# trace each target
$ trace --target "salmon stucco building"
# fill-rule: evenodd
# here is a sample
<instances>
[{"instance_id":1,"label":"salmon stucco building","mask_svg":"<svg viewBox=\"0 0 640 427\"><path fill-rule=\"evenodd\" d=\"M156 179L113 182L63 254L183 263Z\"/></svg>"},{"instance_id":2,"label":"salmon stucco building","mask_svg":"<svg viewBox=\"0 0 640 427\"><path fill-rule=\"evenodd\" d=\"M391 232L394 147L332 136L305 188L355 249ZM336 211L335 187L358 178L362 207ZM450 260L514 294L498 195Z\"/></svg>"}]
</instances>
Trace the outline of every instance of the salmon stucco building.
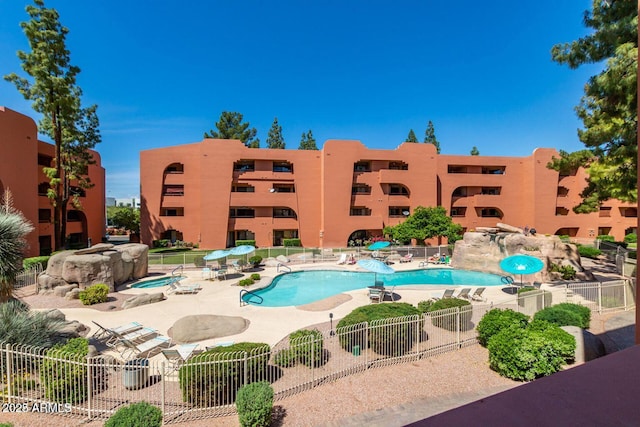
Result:
<instances>
[{"instance_id":1,"label":"salmon stucco building","mask_svg":"<svg viewBox=\"0 0 640 427\"><path fill-rule=\"evenodd\" d=\"M578 238L594 238L598 235L612 235L618 240L636 230L637 206L613 200L606 202L597 213L577 214L571 210L580 200L579 194L585 186L585 171L563 174L547 168L547 163L559 153L555 149L538 148L528 157L438 155L433 144L405 143L392 150L367 149L360 141L328 140L321 150L250 149L238 140L206 139L197 143L141 151L141 236L143 242L151 245L154 240L166 239L197 243L202 248L220 248L233 246L237 240L255 240L260 247L281 246L285 238L299 238L305 247L346 247L351 240L381 235L385 226L398 224L418 206L443 206L456 222L466 230L494 226L499 222L536 229L538 233L566 235Z\"/></svg>"},{"instance_id":2,"label":"salmon stucco building","mask_svg":"<svg viewBox=\"0 0 640 427\"><path fill-rule=\"evenodd\" d=\"M43 171L43 167L51 167L55 154L55 146L39 140L37 126L33 119L10 109L0 106L0 192L4 193L7 188L13 196L13 204L35 228L27 237L29 247L25 256L49 255L54 248L54 239L53 208L47 196L49 181ZM93 244L101 242L105 232L105 171L101 164L100 156L96 151L91 151L95 164L88 165L88 175L94 186L87 190L72 185L71 191L77 193L82 206L80 210L69 204L67 215L67 234L69 247L86 247L90 240Z\"/></svg>"}]
</instances>

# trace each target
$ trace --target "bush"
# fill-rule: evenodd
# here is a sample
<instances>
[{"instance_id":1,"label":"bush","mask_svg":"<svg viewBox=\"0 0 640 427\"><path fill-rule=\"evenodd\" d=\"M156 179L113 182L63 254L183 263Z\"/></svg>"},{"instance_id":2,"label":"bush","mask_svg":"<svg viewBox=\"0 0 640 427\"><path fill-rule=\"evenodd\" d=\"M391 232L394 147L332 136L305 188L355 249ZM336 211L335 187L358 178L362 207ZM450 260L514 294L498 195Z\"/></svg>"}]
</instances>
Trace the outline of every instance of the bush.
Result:
<instances>
[{"instance_id":1,"label":"bush","mask_svg":"<svg viewBox=\"0 0 640 427\"><path fill-rule=\"evenodd\" d=\"M261 277L260 274L256 273L254 273L250 275L250 279L254 280L255 281L259 281Z\"/></svg>"},{"instance_id":2,"label":"bush","mask_svg":"<svg viewBox=\"0 0 640 427\"><path fill-rule=\"evenodd\" d=\"M190 358L179 370L179 382L184 401L198 407L217 406L234 403L238 389L244 384L244 378L263 378L266 372L270 349L268 344L260 343L240 342L227 347L215 347ZM248 360L244 360L244 353L248 353Z\"/></svg>"},{"instance_id":3,"label":"bush","mask_svg":"<svg viewBox=\"0 0 640 427\"><path fill-rule=\"evenodd\" d=\"M296 361L309 367L316 366L321 366L324 362L323 352L324 348L323 343L323 337L320 331L316 329L312 330L306 330L299 330L289 335L290 346Z\"/></svg>"},{"instance_id":4,"label":"bush","mask_svg":"<svg viewBox=\"0 0 640 427\"><path fill-rule=\"evenodd\" d=\"M603 254L601 250L597 248L589 246L579 245L578 247L578 251L580 255L580 256L595 259L600 255Z\"/></svg>"},{"instance_id":5,"label":"bush","mask_svg":"<svg viewBox=\"0 0 640 427\"><path fill-rule=\"evenodd\" d=\"M241 246L245 245L257 247L256 245L256 241L253 239L251 240L236 240L235 243L236 246Z\"/></svg>"},{"instance_id":6,"label":"bush","mask_svg":"<svg viewBox=\"0 0 640 427\"><path fill-rule=\"evenodd\" d=\"M576 326L585 329L589 328L591 313L589 308L577 304L569 303L561 303L544 309L538 312L534 316L534 320L544 320L559 326Z\"/></svg>"},{"instance_id":7,"label":"bush","mask_svg":"<svg viewBox=\"0 0 640 427\"><path fill-rule=\"evenodd\" d=\"M290 238L288 239L283 239L283 246L286 247L301 247L301 240L298 238Z\"/></svg>"},{"instance_id":8,"label":"bush","mask_svg":"<svg viewBox=\"0 0 640 427\"><path fill-rule=\"evenodd\" d=\"M550 267L550 271L553 272L557 272L561 273L562 279L566 280L570 280L575 279L576 275L576 271L575 270L572 266L568 265L561 266L561 265L556 264L552 263Z\"/></svg>"},{"instance_id":9,"label":"bush","mask_svg":"<svg viewBox=\"0 0 640 427\"><path fill-rule=\"evenodd\" d=\"M623 241L628 244L631 243L637 243L637 234L635 233L631 233L626 235L625 236L623 240Z\"/></svg>"},{"instance_id":10,"label":"bush","mask_svg":"<svg viewBox=\"0 0 640 427\"><path fill-rule=\"evenodd\" d=\"M254 266L255 267L256 267L261 263L263 258L259 255L255 255L249 258L249 263L253 264Z\"/></svg>"},{"instance_id":11,"label":"bush","mask_svg":"<svg viewBox=\"0 0 640 427\"><path fill-rule=\"evenodd\" d=\"M421 313L425 313L429 311L429 307L436 301L434 300L423 300L425 301L420 301L417 305L417 307L420 312Z\"/></svg>"},{"instance_id":12,"label":"bush","mask_svg":"<svg viewBox=\"0 0 640 427\"><path fill-rule=\"evenodd\" d=\"M534 320L528 325L528 329L535 331L543 331L547 337L555 340L560 354L565 360L566 362L571 363L575 360L575 356L576 342L574 337L570 334L562 329L557 325L541 320Z\"/></svg>"},{"instance_id":13,"label":"bush","mask_svg":"<svg viewBox=\"0 0 640 427\"><path fill-rule=\"evenodd\" d=\"M82 301L83 305L91 305L106 302L108 298L109 288L106 284L96 284L87 288L79 293L79 299Z\"/></svg>"},{"instance_id":14,"label":"bush","mask_svg":"<svg viewBox=\"0 0 640 427\"><path fill-rule=\"evenodd\" d=\"M359 346L363 350L370 347L378 354L396 356L406 353L413 345L416 339L416 323L407 322L402 324L385 324L384 319L396 318L421 314L417 308L407 303L387 303L358 307L342 319L337 326L337 331L341 345L347 352L352 352L354 346ZM353 328L353 326L368 321L369 327L365 329ZM423 328L422 320L417 327Z\"/></svg>"},{"instance_id":15,"label":"bush","mask_svg":"<svg viewBox=\"0 0 640 427\"><path fill-rule=\"evenodd\" d=\"M134 403L121 408L108 419L104 425L106 427L160 427L162 424L162 411L157 407L143 401L143 402Z\"/></svg>"},{"instance_id":16,"label":"bush","mask_svg":"<svg viewBox=\"0 0 640 427\"><path fill-rule=\"evenodd\" d=\"M51 256L39 256L37 257L25 258L23 261L23 267L26 271L27 270L31 268L35 265L39 264L41 265L43 270L46 270L48 261L50 257Z\"/></svg>"},{"instance_id":17,"label":"bush","mask_svg":"<svg viewBox=\"0 0 640 427\"><path fill-rule=\"evenodd\" d=\"M199 268L207 266L206 265L206 261L204 260L204 256L195 256L193 259L193 260L195 267Z\"/></svg>"},{"instance_id":18,"label":"bush","mask_svg":"<svg viewBox=\"0 0 640 427\"><path fill-rule=\"evenodd\" d=\"M243 427L267 427L271 425L271 421L274 395L273 389L267 381L249 383L239 389L235 403L238 413L240 424Z\"/></svg>"},{"instance_id":19,"label":"bush","mask_svg":"<svg viewBox=\"0 0 640 427\"><path fill-rule=\"evenodd\" d=\"M610 235L598 235L596 239L601 241L610 242L615 242L615 237Z\"/></svg>"},{"instance_id":20,"label":"bush","mask_svg":"<svg viewBox=\"0 0 640 427\"><path fill-rule=\"evenodd\" d=\"M253 285L255 283L253 279L251 278L244 278L246 279L242 279L239 281L239 285L244 287Z\"/></svg>"},{"instance_id":21,"label":"bush","mask_svg":"<svg viewBox=\"0 0 640 427\"><path fill-rule=\"evenodd\" d=\"M481 345L485 347L487 346L490 338L502 330L514 325L524 329L527 325L528 321L528 316L510 309L492 309L486 313L478 323L476 329L478 333L478 340Z\"/></svg>"},{"instance_id":22,"label":"bush","mask_svg":"<svg viewBox=\"0 0 640 427\"><path fill-rule=\"evenodd\" d=\"M280 367L286 368L295 366L296 362L297 362L294 350L289 348L283 349L277 352L274 357L274 364Z\"/></svg>"},{"instance_id":23,"label":"bush","mask_svg":"<svg viewBox=\"0 0 640 427\"><path fill-rule=\"evenodd\" d=\"M170 240L168 239L161 239L157 240L153 240L152 245L153 248L165 248L170 246Z\"/></svg>"},{"instance_id":24,"label":"bush","mask_svg":"<svg viewBox=\"0 0 640 427\"><path fill-rule=\"evenodd\" d=\"M452 314L437 314L431 317L432 324L437 327L451 331L455 331L459 330L464 331L468 330L472 328L471 324L472 310L471 303L470 301L457 298L444 298L436 301L428 307L428 311L430 313L441 310L452 308L460 308L459 316L454 318Z\"/></svg>"},{"instance_id":25,"label":"bush","mask_svg":"<svg viewBox=\"0 0 640 427\"><path fill-rule=\"evenodd\" d=\"M562 366L566 361L571 347L575 350L575 341L574 337L558 328L553 328L537 322L532 322L533 326L529 328L523 328L518 325L512 325L502 330L490 338L487 347L489 351L489 359L491 368L505 377L521 381L529 381L544 376L550 375L560 370ZM572 345L566 345L572 341Z\"/></svg>"},{"instance_id":26,"label":"bush","mask_svg":"<svg viewBox=\"0 0 640 427\"><path fill-rule=\"evenodd\" d=\"M88 395L87 384L87 368L85 360L88 353L88 340L84 338L73 338L63 345L57 345L47 351L46 356L42 364L40 371L40 380L44 387L46 399L53 402L62 402L66 403L77 404L85 401Z\"/></svg>"}]
</instances>

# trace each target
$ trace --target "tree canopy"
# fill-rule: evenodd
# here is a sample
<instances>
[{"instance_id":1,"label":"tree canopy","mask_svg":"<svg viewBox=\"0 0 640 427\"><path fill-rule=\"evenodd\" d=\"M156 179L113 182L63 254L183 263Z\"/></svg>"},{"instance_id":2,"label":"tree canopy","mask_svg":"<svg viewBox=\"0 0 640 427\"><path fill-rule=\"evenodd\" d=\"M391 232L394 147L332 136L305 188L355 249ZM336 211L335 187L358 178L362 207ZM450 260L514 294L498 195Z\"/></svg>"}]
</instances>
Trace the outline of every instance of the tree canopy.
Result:
<instances>
[{"instance_id":1,"label":"tree canopy","mask_svg":"<svg viewBox=\"0 0 640 427\"><path fill-rule=\"evenodd\" d=\"M425 136L424 143L430 143L434 145L435 145L438 154L440 154L441 149L440 148L440 143L437 139L435 134L435 130L433 122L429 120L426 131L425 132Z\"/></svg>"},{"instance_id":2,"label":"tree canopy","mask_svg":"<svg viewBox=\"0 0 640 427\"><path fill-rule=\"evenodd\" d=\"M254 148L259 148L260 144L260 140L256 138L257 130L254 128L250 128L250 122L243 123L243 114L236 112L223 111L218 122L214 123L217 130L212 130L204 133L204 138L231 139L241 140L247 147Z\"/></svg>"},{"instance_id":3,"label":"tree canopy","mask_svg":"<svg viewBox=\"0 0 640 427\"><path fill-rule=\"evenodd\" d=\"M271 127L269 131L268 136L266 141L267 145L267 148L274 149L285 149L285 142L282 133L282 127L278 123L277 117L275 117Z\"/></svg>"},{"instance_id":4,"label":"tree canopy","mask_svg":"<svg viewBox=\"0 0 640 427\"><path fill-rule=\"evenodd\" d=\"M34 4L25 8L31 20L20 23L29 43L31 52L18 51L17 55L21 62L21 67L32 79L28 79L13 73L4 76L5 80L13 83L25 99L33 101L32 106L35 111L42 114L42 118L39 122L39 132L48 136L55 142L55 153L52 167L46 167L42 170L48 178L50 186L47 194L54 209L54 245L56 249L61 249L66 239L67 208L70 200L76 209L81 207L77 193L72 192L72 184L85 190L93 186L88 176L88 165L95 163L89 150L101 141L96 104L86 108L81 107L82 91L75 81L81 69L70 64L70 53L66 46L66 36L70 30L60 24L58 11L46 8L43 0L34 0Z\"/></svg>"},{"instance_id":5,"label":"tree canopy","mask_svg":"<svg viewBox=\"0 0 640 427\"><path fill-rule=\"evenodd\" d=\"M575 109L585 128L578 130L578 136L587 149L574 153L562 152L547 165L551 168L560 171L584 166L588 175L587 185L581 193L582 202L573 209L578 213L595 212L602 202L611 198L629 202L637 202L637 2L633 0L620 0L605 2L601 0L593 0L592 9L584 13L584 25L594 31L589 34L570 43L556 44L551 51L552 59L573 69L585 64L604 62L602 71L589 79L585 86L585 92Z\"/></svg>"},{"instance_id":6,"label":"tree canopy","mask_svg":"<svg viewBox=\"0 0 640 427\"><path fill-rule=\"evenodd\" d=\"M475 156L481 155L480 154L480 153L476 146L473 146L470 152L470 155Z\"/></svg>"},{"instance_id":7,"label":"tree canopy","mask_svg":"<svg viewBox=\"0 0 640 427\"><path fill-rule=\"evenodd\" d=\"M306 134L302 133L300 144L298 149L301 150L318 150L318 148L316 144L316 141L312 134L312 130L309 130Z\"/></svg>"},{"instance_id":8,"label":"tree canopy","mask_svg":"<svg viewBox=\"0 0 640 427\"><path fill-rule=\"evenodd\" d=\"M444 207L426 207L418 206L410 216L403 222L395 226L387 226L384 230L384 235L389 235L394 239L406 244L415 238L419 243L426 239L437 237L446 237L450 243L460 239L462 234L462 227L458 224L453 223L452 219L448 216Z\"/></svg>"},{"instance_id":9,"label":"tree canopy","mask_svg":"<svg viewBox=\"0 0 640 427\"><path fill-rule=\"evenodd\" d=\"M413 129L410 129L409 133L407 137L406 142L417 143L418 141Z\"/></svg>"},{"instance_id":10,"label":"tree canopy","mask_svg":"<svg viewBox=\"0 0 640 427\"><path fill-rule=\"evenodd\" d=\"M137 208L120 206L122 207L112 207L108 208L109 223L118 228L122 228L133 233L140 233L140 210Z\"/></svg>"}]
</instances>

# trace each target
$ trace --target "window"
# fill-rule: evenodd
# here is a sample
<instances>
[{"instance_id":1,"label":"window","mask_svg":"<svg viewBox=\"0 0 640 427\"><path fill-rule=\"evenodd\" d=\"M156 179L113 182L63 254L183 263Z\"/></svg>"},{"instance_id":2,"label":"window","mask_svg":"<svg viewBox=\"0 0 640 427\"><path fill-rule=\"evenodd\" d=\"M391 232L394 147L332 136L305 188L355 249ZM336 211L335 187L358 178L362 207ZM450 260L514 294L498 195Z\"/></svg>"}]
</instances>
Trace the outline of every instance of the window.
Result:
<instances>
[{"instance_id":1,"label":"window","mask_svg":"<svg viewBox=\"0 0 640 427\"><path fill-rule=\"evenodd\" d=\"M39 250L40 256L46 256L50 255L52 251L51 244L51 238L50 234L45 236L39 236Z\"/></svg>"},{"instance_id":2,"label":"window","mask_svg":"<svg viewBox=\"0 0 640 427\"><path fill-rule=\"evenodd\" d=\"M486 167L482 167L482 174L505 174L506 167L504 166L484 166Z\"/></svg>"},{"instance_id":3,"label":"window","mask_svg":"<svg viewBox=\"0 0 640 427\"><path fill-rule=\"evenodd\" d=\"M38 195L43 196L47 196L49 185L48 183L44 182L45 183L40 183L38 186Z\"/></svg>"},{"instance_id":4,"label":"window","mask_svg":"<svg viewBox=\"0 0 640 427\"><path fill-rule=\"evenodd\" d=\"M354 172L367 172L371 171L371 169L370 162L366 161L361 161L354 163Z\"/></svg>"},{"instance_id":5,"label":"window","mask_svg":"<svg viewBox=\"0 0 640 427\"><path fill-rule=\"evenodd\" d=\"M600 236L609 235L611 231L611 227L599 227L598 230L598 235Z\"/></svg>"},{"instance_id":6,"label":"window","mask_svg":"<svg viewBox=\"0 0 640 427\"><path fill-rule=\"evenodd\" d=\"M409 191L408 190L404 185L398 184L390 184L389 190L389 194L392 195L409 195Z\"/></svg>"},{"instance_id":7,"label":"window","mask_svg":"<svg viewBox=\"0 0 640 427\"><path fill-rule=\"evenodd\" d=\"M564 216L568 215L569 211L567 208L561 207L556 207L555 215L558 216Z\"/></svg>"},{"instance_id":8,"label":"window","mask_svg":"<svg viewBox=\"0 0 640 427\"><path fill-rule=\"evenodd\" d=\"M455 174L463 173L467 173L467 169L465 166L449 165L448 168L448 173Z\"/></svg>"},{"instance_id":9,"label":"window","mask_svg":"<svg viewBox=\"0 0 640 427\"><path fill-rule=\"evenodd\" d=\"M601 206L599 210L599 217L610 217L611 215L611 207L607 207Z\"/></svg>"},{"instance_id":10,"label":"window","mask_svg":"<svg viewBox=\"0 0 640 427\"><path fill-rule=\"evenodd\" d=\"M184 165L181 163L174 163L166 167L165 172L165 173L172 174L180 174L184 173Z\"/></svg>"},{"instance_id":11,"label":"window","mask_svg":"<svg viewBox=\"0 0 640 427\"><path fill-rule=\"evenodd\" d=\"M251 193L255 192L255 188L251 185L247 184L233 184L232 187L232 192L251 192Z\"/></svg>"},{"instance_id":12,"label":"window","mask_svg":"<svg viewBox=\"0 0 640 427\"><path fill-rule=\"evenodd\" d=\"M49 209L39 209L38 214L38 219L39 223L47 223L51 222L51 210Z\"/></svg>"},{"instance_id":13,"label":"window","mask_svg":"<svg viewBox=\"0 0 640 427\"><path fill-rule=\"evenodd\" d=\"M231 208L230 211L230 215L229 213L230 218L253 218L255 217L255 213L254 209L250 208Z\"/></svg>"},{"instance_id":14,"label":"window","mask_svg":"<svg viewBox=\"0 0 640 427\"><path fill-rule=\"evenodd\" d=\"M389 169L392 170L408 170L408 164L405 163L401 161L390 161L389 164Z\"/></svg>"},{"instance_id":15,"label":"window","mask_svg":"<svg viewBox=\"0 0 640 427\"><path fill-rule=\"evenodd\" d=\"M175 207L171 208L162 208L161 211L160 215L163 216L184 216L184 208L182 207Z\"/></svg>"},{"instance_id":16,"label":"window","mask_svg":"<svg viewBox=\"0 0 640 427\"><path fill-rule=\"evenodd\" d=\"M480 216L483 217L493 217L500 218L502 217L502 213L499 209L493 208L481 208L480 211Z\"/></svg>"},{"instance_id":17,"label":"window","mask_svg":"<svg viewBox=\"0 0 640 427\"><path fill-rule=\"evenodd\" d=\"M407 206L390 206L389 209L389 217L405 217L409 215L410 213L410 208Z\"/></svg>"},{"instance_id":18,"label":"window","mask_svg":"<svg viewBox=\"0 0 640 427\"><path fill-rule=\"evenodd\" d=\"M455 217L464 217L466 214L466 207L453 207L455 208L451 208L450 216Z\"/></svg>"},{"instance_id":19,"label":"window","mask_svg":"<svg viewBox=\"0 0 640 427\"><path fill-rule=\"evenodd\" d=\"M467 188L465 187L459 187L455 189L452 194L453 197L466 197L467 193Z\"/></svg>"},{"instance_id":20,"label":"window","mask_svg":"<svg viewBox=\"0 0 640 427\"><path fill-rule=\"evenodd\" d=\"M273 162L273 166L272 168L273 172L277 172L292 173L293 171L293 164L289 162L285 161L275 161Z\"/></svg>"},{"instance_id":21,"label":"window","mask_svg":"<svg viewBox=\"0 0 640 427\"><path fill-rule=\"evenodd\" d=\"M273 208L273 217L276 218L297 218L296 214L294 210L289 208Z\"/></svg>"},{"instance_id":22,"label":"window","mask_svg":"<svg viewBox=\"0 0 640 427\"><path fill-rule=\"evenodd\" d=\"M272 187L274 191L272 192L285 193L295 193L295 188L294 184L276 184Z\"/></svg>"},{"instance_id":23,"label":"window","mask_svg":"<svg viewBox=\"0 0 640 427\"><path fill-rule=\"evenodd\" d=\"M255 164L253 160L242 160L234 163L234 171L244 172L253 171L255 170Z\"/></svg>"},{"instance_id":24,"label":"window","mask_svg":"<svg viewBox=\"0 0 640 427\"><path fill-rule=\"evenodd\" d=\"M53 159L53 157L42 154L38 154L38 165L48 167L52 167Z\"/></svg>"},{"instance_id":25,"label":"window","mask_svg":"<svg viewBox=\"0 0 640 427\"><path fill-rule=\"evenodd\" d=\"M371 194L371 188L369 185L363 184L356 184L352 186L352 195L363 194Z\"/></svg>"},{"instance_id":26,"label":"window","mask_svg":"<svg viewBox=\"0 0 640 427\"><path fill-rule=\"evenodd\" d=\"M557 197L567 197L569 193L569 189L565 187L561 186L557 188Z\"/></svg>"},{"instance_id":27,"label":"window","mask_svg":"<svg viewBox=\"0 0 640 427\"><path fill-rule=\"evenodd\" d=\"M82 220L82 212L81 212L77 210L71 210L67 212L67 221L70 222L77 222Z\"/></svg>"},{"instance_id":28,"label":"window","mask_svg":"<svg viewBox=\"0 0 640 427\"><path fill-rule=\"evenodd\" d=\"M624 217L633 217L633 218L637 217L637 208L626 207L622 207L620 208L621 216Z\"/></svg>"},{"instance_id":29,"label":"window","mask_svg":"<svg viewBox=\"0 0 640 427\"><path fill-rule=\"evenodd\" d=\"M366 207L354 207L350 208L350 216L370 216L371 214L371 209L370 209Z\"/></svg>"},{"instance_id":30,"label":"window","mask_svg":"<svg viewBox=\"0 0 640 427\"><path fill-rule=\"evenodd\" d=\"M183 196L184 194L184 185L163 185L163 196Z\"/></svg>"},{"instance_id":31,"label":"window","mask_svg":"<svg viewBox=\"0 0 640 427\"><path fill-rule=\"evenodd\" d=\"M501 189L500 187L482 187L481 190L481 194L484 195L500 195Z\"/></svg>"}]
</instances>

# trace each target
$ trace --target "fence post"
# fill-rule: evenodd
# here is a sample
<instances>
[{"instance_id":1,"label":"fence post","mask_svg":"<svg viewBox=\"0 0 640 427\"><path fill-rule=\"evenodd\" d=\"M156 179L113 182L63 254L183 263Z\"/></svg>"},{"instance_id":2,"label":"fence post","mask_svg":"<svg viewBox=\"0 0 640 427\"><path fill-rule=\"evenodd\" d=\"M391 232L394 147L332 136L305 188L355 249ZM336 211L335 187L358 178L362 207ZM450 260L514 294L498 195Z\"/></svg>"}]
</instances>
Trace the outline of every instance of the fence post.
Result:
<instances>
[{"instance_id":1,"label":"fence post","mask_svg":"<svg viewBox=\"0 0 640 427\"><path fill-rule=\"evenodd\" d=\"M87 383L87 417L91 420L92 404L91 398L92 396L92 371L91 366L92 368L91 358L87 357L86 359L87 367L87 379L86 377Z\"/></svg>"},{"instance_id":2,"label":"fence post","mask_svg":"<svg viewBox=\"0 0 640 427\"><path fill-rule=\"evenodd\" d=\"M460 307L456 307L456 331L457 345L459 349L461 347L461 343L460 318Z\"/></svg>"},{"instance_id":3,"label":"fence post","mask_svg":"<svg viewBox=\"0 0 640 427\"><path fill-rule=\"evenodd\" d=\"M243 385L247 385L248 383L248 354L245 350L244 355L244 374Z\"/></svg>"},{"instance_id":4,"label":"fence post","mask_svg":"<svg viewBox=\"0 0 640 427\"><path fill-rule=\"evenodd\" d=\"M602 285L599 281L598 286L598 313L601 314L602 312Z\"/></svg>"},{"instance_id":5,"label":"fence post","mask_svg":"<svg viewBox=\"0 0 640 427\"><path fill-rule=\"evenodd\" d=\"M11 348L11 344L5 344L6 358L6 362L7 360L6 367L7 371L6 372L7 384L8 404L13 402L12 378L12 374L13 366L12 368L13 361Z\"/></svg>"},{"instance_id":6,"label":"fence post","mask_svg":"<svg viewBox=\"0 0 640 427\"><path fill-rule=\"evenodd\" d=\"M623 299L625 312L627 309L627 294L626 289L627 291L627 285L628 281L627 279L623 279L622 281Z\"/></svg>"},{"instance_id":7,"label":"fence post","mask_svg":"<svg viewBox=\"0 0 640 427\"><path fill-rule=\"evenodd\" d=\"M165 376L167 372L165 368L165 363L163 360L161 363L161 372L160 376L161 386L161 409L163 416L163 424L165 420L166 422L165 415L166 395L165 382L166 384L165 377Z\"/></svg>"}]
</instances>

